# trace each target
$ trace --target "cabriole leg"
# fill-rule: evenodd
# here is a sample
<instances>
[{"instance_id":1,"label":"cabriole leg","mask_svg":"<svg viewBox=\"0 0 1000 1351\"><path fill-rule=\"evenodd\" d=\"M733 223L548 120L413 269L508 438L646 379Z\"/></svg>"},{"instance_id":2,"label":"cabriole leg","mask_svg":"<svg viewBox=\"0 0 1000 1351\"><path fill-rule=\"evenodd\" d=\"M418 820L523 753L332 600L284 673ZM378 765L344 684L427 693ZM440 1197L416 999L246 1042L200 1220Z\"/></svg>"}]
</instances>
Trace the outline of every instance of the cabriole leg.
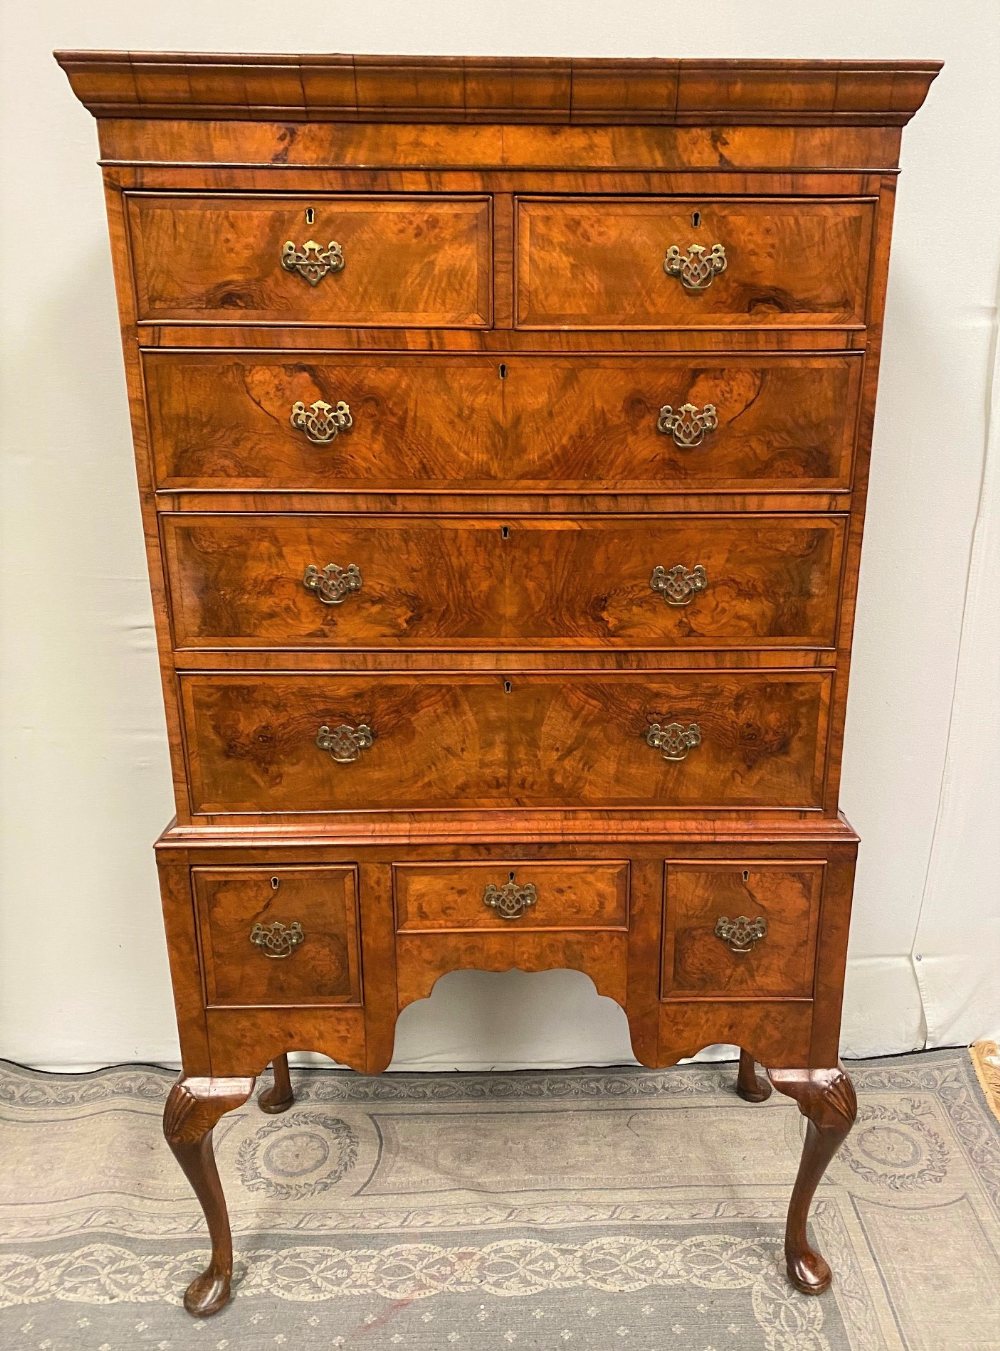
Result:
<instances>
[{"instance_id":1,"label":"cabriole leg","mask_svg":"<svg viewBox=\"0 0 1000 1351\"><path fill-rule=\"evenodd\" d=\"M184 1297L184 1306L191 1315L204 1317L219 1311L229 1301L232 1271L232 1244L229 1216L216 1165L212 1135L215 1124L227 1112L244 1104L252 1092L255 1078L186 1078L182 1075L172 1088L165 1107L163 1125L165 1138L192 1187L203 1209L211 1240L211 1259L207 1269L190 1283Z\"/></svg>"},{"instance_id":2,"label":"cabriole leg","mask_svg":"<svg viewBox=\"0 0 1000 1351\"><path fill-rule=\"evenodd\" d=\"M736 1091L739 1096L749 1102L758 1103L767 1100L771 1094L771 1088L769 1083L757 1075L754 1058L749 1052L741 1048L740 1052Z\"/></svg>"},{"instance_id":3,"label":"cabriole leg","mask_svg":"<svg viewBox=\"0 0 1000 1351\"><path fill-rule=\"evenodd\" d=\"M265 1112L271 1114L281 1114L294 1104L294 1096L290 1080L288 1061L286 1053L274 1058L272 1062L274 1081L272 1086L261 1094L258 1100L259 1107Z\"/></svg>"},{"instance_id":4,"label":"cabriole leg","mask_svg":"<svg viewBox=\"0 0 1000 1351\"><path fill-rule=\"evenodd\" d=\"M801 1292L820 1295L830 1284L833 1275L826 1260L810 1246L807 1234L808 1213L816 1188L832 1158L852 1127L857 1113L857 1102L854 1088L842 1065L832 1069L769 1070L768 1075L774 1087L794 1099L808 1122L802 1155L788 1210L785 1241L785 1253L789 1278Z\"/></svg>"}]
</instances>

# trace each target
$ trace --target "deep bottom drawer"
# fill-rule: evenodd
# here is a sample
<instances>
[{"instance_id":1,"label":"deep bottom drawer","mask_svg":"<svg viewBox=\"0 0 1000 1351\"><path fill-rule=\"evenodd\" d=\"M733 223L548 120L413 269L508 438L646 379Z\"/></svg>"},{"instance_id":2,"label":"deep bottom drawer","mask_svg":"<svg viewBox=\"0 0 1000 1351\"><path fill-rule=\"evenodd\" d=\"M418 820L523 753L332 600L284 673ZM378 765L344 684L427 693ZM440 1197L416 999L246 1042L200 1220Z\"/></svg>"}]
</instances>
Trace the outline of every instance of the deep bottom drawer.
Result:
<instances>
[{"instance_id":1,"label":"deep bottom drawer","mask_svg":"<svg viewBox=\"0 0 1000 1351\"><path fill-rule=\"evenodd\" d=\"M445 676L288 674L184 675L180 681L192 809L196 814L585 806L690 808L817 807L821 806L831 672L691 672L643 676L632 673L478 675L460 672Z\"/></svg>"}]
</instances>

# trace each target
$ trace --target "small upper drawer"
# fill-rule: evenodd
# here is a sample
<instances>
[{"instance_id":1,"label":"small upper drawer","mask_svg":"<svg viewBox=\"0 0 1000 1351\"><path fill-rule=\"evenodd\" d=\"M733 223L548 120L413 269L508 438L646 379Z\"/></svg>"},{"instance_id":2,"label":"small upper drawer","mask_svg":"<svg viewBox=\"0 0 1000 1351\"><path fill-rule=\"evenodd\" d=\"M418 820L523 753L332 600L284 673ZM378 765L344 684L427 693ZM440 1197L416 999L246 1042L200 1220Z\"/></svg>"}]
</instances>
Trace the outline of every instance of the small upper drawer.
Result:
<instances>
[{"instance_id":1,"label":"small upper drawer","mask_svg":"<svg viewBox=\"0 0 1000 1351\"><path fill-rule=\"evenodd\" d=\"M361 1004L356 868L349 866L195 867L192 874L207 1006Z\"/></svg>"},{"instance_id":2,"label":"small upper drawer","mask_svg":"<svg viewBox=\"0 0 1000 1351\"><path fill-rule=\"evenodd\" d=\"M628 861L572 861L540 863L491 861L486 863L426 863L393 865L397 933L519 929L628 929Z\"/></svg>"},{"instance_id":3,"label":"small upper drawer","mask_svg":"<svg viewBox=\"0 0 1000 1351\"><path fill-rule=\"evenodd\" d=\"M138 320L203 320L215 323L266 323L398 327L430 326L485 327L491 323L492 267L490 198L484 197L352 197L194 196L130 194L127 198Z\"/></svg>"},{"instance_id":4,"label":"small upper drawer","mask_svg":"<svg viewBox=\"0 0 1000 1351\"><path fill-rule=\"evenodd\" d=\"M811 998L813 991L816 945L824 876L823 862L735 862L706 860L697 862L667 862L666 869L662 980L662 997Z\"/></svg>"},{"instance_id":5,"label":"small upper drawer","mask_svg":"<svg viewBox=\"0 0 1000 1351\"><path fill-rule=\"evenodd\" d=\"M519 198L517 210L516 325L522 328L604 328L613 329L826 327L863 325L874 207L871 200L614 198L549 199Z\"/></svg>"}]
</instances>

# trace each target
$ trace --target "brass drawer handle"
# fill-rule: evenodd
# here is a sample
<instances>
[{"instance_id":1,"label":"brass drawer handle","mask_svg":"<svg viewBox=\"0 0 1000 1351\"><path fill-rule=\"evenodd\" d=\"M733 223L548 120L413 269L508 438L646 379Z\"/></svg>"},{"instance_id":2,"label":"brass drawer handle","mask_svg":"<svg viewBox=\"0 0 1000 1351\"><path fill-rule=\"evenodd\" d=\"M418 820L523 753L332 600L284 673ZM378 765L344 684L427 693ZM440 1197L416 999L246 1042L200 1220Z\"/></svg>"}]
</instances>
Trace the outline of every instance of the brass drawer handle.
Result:
<instances>
[{"instance_id":1,"label":"brass drawer handle","mask_svg":"<svg viewBox=\"0 0 1000 1351\"><path fill-rule=\"evenodd\" d=\"M716 405L709 403L700 408L690 403L685 403L676 410L670 405L665 405L660 408L657 423L657 429L660 433L671 436L675 444L681 448L694 448L700 445L706 436L718 428L718 419Z\"/></svg>"},{"instance_id":2,"label":"brass drawer handle","mask_svg":"<svg viewBox=\"0 0 1000 1351\"><path fill-rule=\"evenodd\" d=\"M301 945L305 938L301 923L296 920L287 926L278 920L267 926L256 922L250 932L249 939L252 944L262 951L265 956L272 959L284 959L289 957L297 947Z\"/></svg>"},{"instance_id":3,"label":"brass drawer handle","mask_svg":"<svg viewBox=\"0 0 1000 1351\"><path fill-rule=\"evenodd\" d=\"M311 564L307 566L303 578L303 587L314 592L322 603L329 605L340 605L348 595L361 589L363 582L360 570L356 564L350 564L345 570L331 562L322 570Z\"/></svg>"},{"instance_id":4,"label":"brass drawer handle","mask_svg":"<svg viewBox=\"0 0 1000 1351\"><path fill-rule=\"evenodd\" d=\"M699 725L693 722L686 727L676 721L665 725L654 723L650 725L645 734L646 743L651 747L661 751L664 760L675 762L684 760L690 750L701 744L702 737Z\"/></svg>"},{"instance_id":5,"label":"brass drawer handle","mask_svg":"<svg viewBox=\"0 0 1000 1351\"><path fill-rule=\"evenodd\" d=\"M296 273L303 278L312 286L316 286L328 273L338 272L344 268L345 262L341 245L335 241L330 241L325 248L313 240L306 241L299 250L292 240L284 242L281 255L281 265L285 270Z\"/></svg>"},{"instance_id":6,"label":"brass drawer handle","mask_svg":"<svg viewBox=\"0 0 1000 1351\"><path fill-rule=\"evenodd\" d=\"M691 291L702 291L708 288L716 276L725 271L728 263L724 246L717 243L707 250L703 245L691 244L684 255L676 244L667 248L663 266L667 275L678 277L683 287Z\"/></svg>"},{"instance_id":7,"label":"brass drawer handle","mask_svg":"<svg viewBox=\"0 0 1000 1351\"><path fill-rule=\"evenodd\" d=\"M334 728L324 725L318 729L315 745L321 750L328 753L335 762L346 764L358 760L363 752L372 746L376 735L368 725L360 724L354 727L342 723Z\"/></svg>"},{"instance_id":8,"label":"brass drawer handle","mask_svg":"<svg viewBox=\"0 0 1000 1351\"><path fill-rule=\"evenodd\" d=\"M732 921L724 915L718 919L714 931L716 936L726 943L732 952L742 954L749 953L757 942L764 939L767 934L767 922L762 916L752 921L746 916L741 915Z\"/></svg>"},{"instance_id":9,"label":"brass drawer handle","mask_svg":"<svg viewBox=\"0 0 1000 1351\"><path fill-rule=\"evenodd\" d=\"M510 873L508 881L499 887L492 883L488 884L485 889L483 899L486 906L494 910L502 919L511 920L519 918L525 910L537 904L537 891L535 885L530 883L521 885L516 883L514 874Z\"/></svg>"},{"instance_id":10,"label":"brass drawer handle","mask_svg":"<svg viewBox=\"0 0 1000 1351\"><path fill-rule=\"evenodd\" d=\"M708 582L705 568L700 564L689 570L682 564L677 564L668 569L658 565L654 567L650 581L650 589L661 595L669 606L681 607L690 604L695 594L706 589Z\"/></svg>"},{"instance_id":11,"label":"brass drawer handle","mask_svg":"<svg viewBox=\"0 0 1000 1351\"><path fill-rule=\"evenodd\" d=\"M354 424L348 403L340 401L334 406L318 399L308 407L301 401L294 402L290 414L290 423L293 429L300 431L314 444L323 445L332 442L341 431L348 431Z\"/></svg>"}]
</instances>

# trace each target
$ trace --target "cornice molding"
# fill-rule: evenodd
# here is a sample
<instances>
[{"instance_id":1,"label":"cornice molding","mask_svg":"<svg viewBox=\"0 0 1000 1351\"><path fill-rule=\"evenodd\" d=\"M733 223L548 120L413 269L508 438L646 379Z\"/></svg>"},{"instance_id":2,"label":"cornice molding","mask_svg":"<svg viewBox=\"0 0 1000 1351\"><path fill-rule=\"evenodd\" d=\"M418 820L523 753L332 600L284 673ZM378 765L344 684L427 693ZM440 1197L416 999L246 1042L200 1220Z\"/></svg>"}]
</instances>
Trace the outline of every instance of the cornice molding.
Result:
<instances>
[{"instance_id":1,"label":"cornice molding","mask_svg":"<svg viewBox=\"0 0 1000 1351\"><path fill-rule=\"evenodd\" d=\"M174 118L212 120L293 121L683 125L904 125L921 105L942 63L920 62L597 59L343 55L305 55L60 51L54 53L79 100L98 118Z\"/></svg>"}]
</instances>

